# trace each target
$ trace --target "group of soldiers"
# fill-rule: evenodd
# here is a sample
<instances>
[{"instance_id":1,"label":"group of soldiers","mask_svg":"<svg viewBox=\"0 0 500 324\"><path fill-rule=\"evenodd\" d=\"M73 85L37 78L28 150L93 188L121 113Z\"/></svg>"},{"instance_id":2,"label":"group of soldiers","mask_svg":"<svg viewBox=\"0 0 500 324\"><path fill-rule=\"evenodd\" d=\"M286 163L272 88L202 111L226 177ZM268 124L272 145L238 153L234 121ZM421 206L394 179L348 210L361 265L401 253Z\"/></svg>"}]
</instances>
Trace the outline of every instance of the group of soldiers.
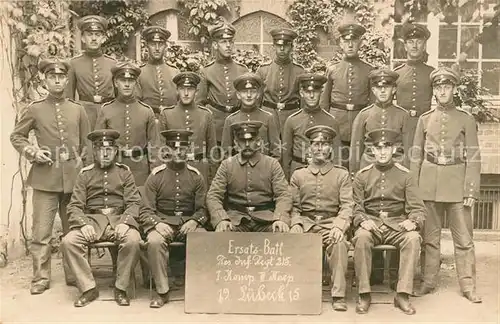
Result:
<instances>
[{"instance_id":1,"label":"group of soldiers","mask_svg":"<svg viewBox=\"0 0 500 324\"><path fill-rule=\"evenodd\" d=\"M150 58L142 68L128 62L117 62L101 52L108 22L100 16L87 16L78 21L86 51L67 62L56 58L43 59L39 64L49 96L28 106L21 112L10 139L14 147L32 163L28 180L33 189L33 237L31 246L34 274L31 284L31 294L40 294L50 287L50 241L56 212L61 216L64 234L61 247L67 285L77 286L81 293L74 305L82 308L100 295L84 252L89 242L112 241L118 245L115 300L121 306L130 305L126 291L144 243L157 294L151 299L151 308L161 308L169 299L168 261L170 243L185 240L189 232L206 230L311 233L321 234L331 276L333 309L347 311L345 296L349 240L354 246L354 262L359 294L355 312L367 313L370 306L370 277L372 266L372 246L389 243L400 249L399 272L394 304L406 314L416 313L408 297L429 294L436 288L440 263L440 233L442 216L447 215L454 240L458 279L463 296L474 303L481 302L475 291L475 257L470 210L479 194L480 163L476 124L472 115L454 106L453 96L461 75L452 68L431 69L423 60L429 32L423 25L407 24L402 28L409 60L395 71L375 68L359 59L358 54L365 28L353 22L338 26L344 59L328 68L325 75L311 74L292 61L293 41L298 35L290 28L271 29L276 57L253 73L233 58L235 28L225 21L209 29L216 58L198 73L182 72L163 62L170 31L156 25L142 31ZM413 289L414 272L423 246L423 278L419 289ZM36 147L28 139L32 129L38 141ZM437 106L431 110L431 96L435 97Z\"/></svg>"}]
</instances>

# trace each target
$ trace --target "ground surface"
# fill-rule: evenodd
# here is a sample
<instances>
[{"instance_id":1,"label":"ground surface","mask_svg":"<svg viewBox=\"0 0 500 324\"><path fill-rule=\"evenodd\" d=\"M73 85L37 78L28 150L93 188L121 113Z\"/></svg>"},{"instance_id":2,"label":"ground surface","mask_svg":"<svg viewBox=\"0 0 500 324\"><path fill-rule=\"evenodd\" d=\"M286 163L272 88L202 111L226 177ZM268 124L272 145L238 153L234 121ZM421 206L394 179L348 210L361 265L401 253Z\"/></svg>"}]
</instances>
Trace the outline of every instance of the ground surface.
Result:
<instances>
[{"instance_id":1,"label":"ground surface","mask_svg":"<svg viewBox=\"0 0 500 324\"><path fill-rule=\"evenodd\" d=\"M412 302L418 311L415 316L406 316L389 304L374 304L367 315L359 315L354 312L354 296L350 294L348 302L349 310L344 313L333 312L330 303L324 302L322 315L316 316L276 316L254 315L225 315L185 314L183 301L174 301L159 310L149 309L149 296L147 290L140 288L130 307L118 307L114 302L109 300L112 296L112 290L105 281L100 284L101 299L84 308L78 309L71 305L78 294L76 288L65 286L62 271L60 259L54 259L51 289L41 295L33 296L29 295L29 284L31 273L30 259L26 258L12 262L5 268L0 270L1 286L0 323L36 323L77 322L93 323L116 322L170 322L241 323L250 322L254 323L349 322L392 322L396 323L409 322L433 322L472 323L485 322L500 323L499 311L500 305L499 296L500 242L476 242L478 290L484 300L483 304L472 304L460 297L454 267L451 241L444 241L442 247L444 258L439 289L434 294L421 298L413 298Z\"/></svg>"}]
</instances>

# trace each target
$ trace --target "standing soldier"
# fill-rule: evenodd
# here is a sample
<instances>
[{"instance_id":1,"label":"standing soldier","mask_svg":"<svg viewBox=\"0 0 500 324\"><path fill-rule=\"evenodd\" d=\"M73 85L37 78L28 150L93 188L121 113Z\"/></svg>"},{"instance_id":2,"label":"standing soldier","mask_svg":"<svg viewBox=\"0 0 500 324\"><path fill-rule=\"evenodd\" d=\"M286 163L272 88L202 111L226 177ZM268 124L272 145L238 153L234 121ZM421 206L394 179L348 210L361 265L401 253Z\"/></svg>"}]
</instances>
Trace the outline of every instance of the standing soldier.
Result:
<instances>
[{"instance_id":1,"label":"standing soldier","mask_svg":"<svg viewBox=\"0 0 500 324\"><path fill-rule=\"evenodd\" d=\"M374 162L374 157L371 151L366 148L371 144L366 139L365 135L369 132L375 129L384 128L392 129L400 134L395 144L402 144L403 150L399 152L401 156L397 157L403 161L405 166L409 166L407 161L406 154L409 150L412 139L409 134L408 123L409 116L406 110L392 103L394 94L396 91L396 81L398 78L398 74L388 69L378 69L370 72L369 77L371 85L371 89L375 97L375 103L363 109L355 118L352 129L351 146L349 169L351 174L355 174L358 170Z\"/></svg>"},{"instance_id":2,"label":"standing soldier","mask_svg":"<svg viewBox=\"0 0 500 324\"><path fill-rule=\"evenodd\" d=\"M396 289L397 293L394 299L394 306L400 309L407 315L413 315L416 311L408 299L413 290L413 274L419 258L421 239L418 230L423 224L425 216L425 207L419 192L417 182L413 175L408 169L394 161L392 157L396 150L395 144L398 139L399 133L389 129L379 129L369 132L367 136L373 144L371 148L375 157L375 162L360 170L356 175L353 182L354 214L354 224L356 231L353 239L355 272L357 277L359 297L356 308L356 313L363 314L368 312L371 302L371 292L370 277L372 266L372 249L375 245L388 244L396 246L400 250L399 272L398 281Z\"/></svg>"},{"instance_id":3,"label":"standing soldier","mask_svg":"<svg viewBox=\"0 0 500 324\"><path fill-rule=\"evenodd\" d=\"M134 94L136 86L137 79L141 72L140 68L129 62L121 62L112 67L113 83L116 89L117 95L116 99L103 105L96 124L96 128L101 129L105 129L109 128L117 130L122 134L118 140L120 146L119 155L119 161L128 166L134 176L136 185L142 187L154 163L153 158L154 153L152 149L157 144L158 138L157 129L153 110L145 104L137 100Z\"/></svg>"},{"instance_id":4,"label":"standing soldier","mask_svg":"<svg viewBox=\"0 0 500 324\"><path fill-rule=\"evenodd\" d=\"M152 107L152 108L158 118L162 109L168 106L176 105L177 95L175 84L171 79L180 72L175 66L164 63L164 55L167 48L167 41L172 34L167 29L157 26L152 26L144 29L141 36L146 40L146 44L148 49L148 63L141 67L141 73L138 79L138 99Z\"/></svg>"},{"instance_id":5,"label":"standing soldier","mask_svg":"<svg viewBox=\"0 0 500 324\"><path fill-rule=\"evenodd\" d=\"M71 269L76 275L78 288L82 294L74 303L74 307L84 307L97 298L99 295L89 262L85 256L88 244L100 241L112 241L118 244L117 268L114 295L116 303L120 306L129 306L130 302L126 293L129 283L139 257L141 239L136 220L139 214L140 200L139 192L134 182L134 177L126 165L115 162L118 149L115 141L120 135L116 130L96 130L87 136L94 144L94 155L95 163L83 168L77 178L71 201L68 206L71 230L62 240L61 247L63 255Z\"/></svg>"},{"instance_id":6,"label":"standing soldier","mask_svg":"<svg viewBox=\"0 0 500 324\"><path fill-rule=\"evenodd\" d=\"M395 69L399 76L397 83L397 89L396 94L397 104L406 109L410 116L408 133L412 142L419 116L424 112L429 110L431 106L432 96L432 85L429 77L434 68L424 63L427 55L426 50L426 43L430 35L429 30L424 25L406 23L402 27L402 36L404 40L404 44L407 55L407 59L406 63L399 66Z\"/></svg>"},{"instance_id":7,"label":"standing soldier","mask_svg":"<svg viewBox=\"0 0 500 324\"><path fill-rule=\"evenodd\" d=\"M239 109L239 104L235 92L233 82L238 76L248 72L248 68L244 65L237 62L232 59L234 44L235 27L224 21L217 25L213 26L209 29L209 33L212 40L212 46L215 52L215 60L210 63L203 68L200 73L201 79L199 90L196 99L197 103L207 106L213 113L214 123L216 131L217 144L220 145L221 141L224 122L227 116Z\"/></svg>"},{"instance_id":8,"label":"standing soldier","mask_svg":"<svg viewBox=\"0 0 500 324\"><path fill-rule=\"evenodd\" d=\"M349 151L351 142L352 126L353 122L359 111L370 104L370 87L368 75L373 68L371 65L359 59L358 52L362 41L361 36L367 31L364 27L356 23L347 23L337 27L340 34L340 46L344 55L343 60L329 67L326 72L327 80L321 98L321 108L329 112L335 117L340 128L340 140L342 145L341 156L343 166L348 167L349 161Z\"/></svg>"},{"instance_id":9,"label":"standing soldier","mask_svg":"<svg viewBox=\"0 0 500 324\"><path fill-rule=\"evenodd\" d=\"M76 92L78 92L79 102L84 106L89 119L91 130L95 128L96 121L102 104L111 101L114 97L114 92L111 71L116 62L112 57L102 53L102 45L106 40L107 20L99 16L91 15L84 17L78 21L77 25L81 32L81 39L85 47L85 51L81 54L71 59L69 63L71 68L68 75L68 81L66 91L67 96L71 99L75 99Z\"/></svg>"},{"instance_id":10,"label":"standing soldier","mask_svg":"<svg viewBox=\"0 0 500 324\"><path fill-rule=\"evenodd\" d=\"M33 278L31 282L31 294L40 294L50 287L51 247L50 243L55 215L58 211L64 234L68 233L69 229L66 207L69 202L77 174L82 165L82 161L86 158L88 147L86 137L90 127L84 107L66 98L64 92L68 79L69 64L55 58L41 60L38 66L39 71L45 75L45 84L49 93L45 99L33 102L22 110L13 132L10 137L11 143L17 151L33 164L30 170L27 182L33 189L33 217L31 250L33 262ZM69 272L65 260L63 260L67 285L74 285L75 280ZM29 134L31 130L35 131L38 147L32 145L29 140Z\"/></svg>"},{"instance_id":11,"label":"standing soldier","mask_svg":"<svg viewBox=\"0 0 500 324\"><path fill-rule=\"evenodd\" d=\"M290 212L292 205L292 198L282 168L277 160L260 152L260 142L259 129L263 123L258 121L245 121L232 124L232 129L235 133L235 144L240 152L236 155L228 158L223 161L218 169L207 194L207 206L210 216L212 225L217 232L226 231L253 232L288 232L290 221Z\"/></svg>"},{"instance_id":12,"label":"standing soldier","mask_svg":"<svg viewBox=\"0 0 500 324\"><path fill-rule=\"evenodd\" d=\"M481 299L476 293L475 249L473 239L473 230L471 210L479 194L480 182L480 156L476 122L473 116L467 112L455 107L453 95L460 81L460 74L451 68L439 68L430 75L437 104L436 108L422 114L419 119L415 135L414 146L419 152L412 157L411 169L419 178L419 185L427 210L427 216L424 228L425 265L422 285L416 295L428 294L435 289L440 267L440 246L441 224L444 213L448 217L454 243L457 273L460 286L463 296L473 303L480 303Z\"/></svg>"},{"instance_id":13,"label":"standing soldier","mask_svg":"<svg viewBox=\"0 0 500 324\"><path fill-rule=\"evenodd\" d=\"M188 153L187 158L190 164L201 172L207 184L209 180L215 172L216 161L219 157L215 155L214 149L217 145L216 141L215 128L211 111L204 107L196 104L194 100L197 92L197 88L201 78L195 72L182 72L173 77L173 83L176 84L176 92L179 99L175 106L163 110L160 115L160 131L176 129L183 129L193 132L190 142L191 147Z\"/></svg>"},{"instance_id":14,"label":"standing soldier","mask_svg":"<svg viewBox=\"0 0 500 324\"><path fill-rule=\"evenodd\" d=\"M156 288L157 296L153 297L150 304L150 308L159 308L169 301L169 280L167 271L169 258L169 243L174 242L186 242L186 236L189 232L198 231L206 231L203 227L208 221L205 207L206 191L206 185L202 175L196 168L186 164L189 146L189 137L194 133L186 130L168 130L161 133L165 138L169 150L166 154L166 163L155 168L145 183L143 201L140 212L139 221L147 235L148 257Z\"/></svg>"},{"instance_id":15,"label":"standing soldier","mask_svg":"<svg viewBox=\"0 0 500 324\"><path fill-rule=\"evenodd\" d=\"M333 140L337 134L332 128L320 125L308 129L305 134L311 142L310 150L311 156L311 163L306 167L296 170L292 175L290 182L293 198L292 219L290 233L297 233L308 232L321 234L331 274L333 309L337 311L347 311L347 305L345 299L347 266L348 260L348 244L343 235L350 228L353 209L352 187L349 172L341 166L334 166L330 159L333 149Z\"/></svg>"},{"instance_id":16,"label":"standing soldier","mask_svg":"<svg viewBox=\"0 0 500 324\"><path fill-rule=\"evenodd\" d=\"M292 114L300 109L300 101L297 77L305 72L304 68L300 65L292 61L293 42L297 35L296 31L286 28L276 28L269 32L273 39L273 45L275 52L275 57L274 61L264 64L258 68L256 73L261 77L265 86L263 98L263 106L273 112L279 125L279 134L282 134L285 121Z\"/></svg>"},{"instance_id":17,"label":"standing soldier","mask_svg":"<svg viewBox=\"0 0 500 324\"><path fill-rule=\"evenodd\" d=\"M228 116L225 121L222 136L222 141L221 145L224 150L229 150L233 147L234 141L233 133L231 130L231 125L236 122L245 121L256 120L263 123L259 130L259 135L262 140L262 145L263 153L272 156L279 160L280 158L280 135L276 125L278 125L272 113L260 108L260 99L263 86L262 79L255 73L248 72L236 78L233 83L236 90L236 94L241 103L240 110ZM233 150L229 154L235 154L237 150Z\"/></svg>"},{"instance_id":18,"label":"standing soldier","mask_svg":"<svg viewBox=\"0 0 500 324\"><path fill-rule=\"evenodd\" d=\"M308 165L308 153L309 141L305 135L305 131L313 126L320 125L331 126L338 134L339 126L335 118L330 114L319 106L321 91L323 85L326 81L326 77L321 75L306 73L298 77L300 96L303 101L303 108L297 112L289 116L285 123L282 136L283 142L283 169L288 180L294 170L300 167ZM336 137L333 144L334 152L339 152L340 140ZM339 158L334 153L335 163Z\"/></svg>"}]
</instances>

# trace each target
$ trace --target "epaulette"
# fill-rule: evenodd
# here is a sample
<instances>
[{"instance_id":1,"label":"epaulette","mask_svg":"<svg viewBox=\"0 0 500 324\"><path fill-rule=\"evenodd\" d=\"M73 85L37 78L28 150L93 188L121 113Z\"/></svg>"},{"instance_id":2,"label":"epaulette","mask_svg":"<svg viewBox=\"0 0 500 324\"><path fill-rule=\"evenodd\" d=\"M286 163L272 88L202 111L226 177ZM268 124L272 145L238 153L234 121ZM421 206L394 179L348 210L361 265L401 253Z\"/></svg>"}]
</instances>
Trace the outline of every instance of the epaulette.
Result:
<instances>
[{"instance_id":1,"label":"epaulette","mask_svg":"<svg viewBox=\"0 0 500 324\"><path fill-rule=\"evenodd\" d=\"M116 162L115 163L117 166L127 170L130 171L130 167L122 163Z\"/></svg>"},{"instance_id":2,"label":"epaulette","mask_svg":"<svg viewBox=\"0 0 500 324\"><path fill-rule=\"evenodd\" d=\"M399 169L407 173L411 172L410 171L409 169L402 165L398 163L393 164Z\"/></svg>"},{"instance_id":3,"label":"epaulette","mask_svg":"<svg viewBox=\"0 0 500 324\"><path fill-rule=\"evenodd\" d=\"M29 103L26 107L27 108L34 105L34 104L39 103L40 103L46 100L46 97L41 99L35 100Z\"/></svg>"},{"instance_id":4,"label":"epaulette","mask_svg":"<svg viewBox=\"0 0 500 324\"><path fill-rule=\"evenodd\" d=\"M169 66L177 70L179 70L178 67L173 64L169 62L164 63L168 66Z\"/></svg>"},{"instance_id":5,"label":"epaulette","mask_svg":"<svg viewBox=\"0 0 500 324\"><path fill-rule=\"evenodd\" d=\"M291 114L289 117L295 116L298 115L301 111L302 113L302 109L299 109L299 110Z\"/></svg>"},{"instance_id":6,"label":"epaulette","mask_svg":"<svg viewBox=\"0 0 500 324\"><path fill-rule=\"evenodd\" d=\"M70 60L72 60L83 56L83 53L79 53L81 54L78 54L72 57Z\"/></svg>"},{"instance_id":7,"label":"epaulette","mask_svg":"<svg viewBox=\"0 0 500 324\"><path fill-rule=\"evenodd\" d=\"M359 170L356 174L356 175L362 173L371 169L374 165L373 163Z\"/></svg>"},{"instance_id":8,"label":"epaulette","mask_svg":"<svg viewBox=\"0 0 500 324\"><path fill-rule=\"evenodd\" d=\"M196 168L188 164L186 164L188 170L195 172L197 175L201 175L200 171Z\"/></svg>"},{"instance_id":9,"label":"epaulette","mask_svg":"<svg viewBox=\"0 0 500 324\"><path fill-rule=\"evenodd\" d=\"M103 54L103 56L110 59L114 61L117 61L117 59L107 54Z\"/></svg>"},{"instance_id":10,"label":"epaulette","mask_svg":"<svg viewBox=\"0 0 500 324\"><path fill-rule=\"evenodd\" d=\"M429 114L435 110L435 108L431 108L430 110L426 111L420 115L423 116Z\"/></svg>"},{"instance_id":11,"label":"epaulette","mask_svg":"<svg viewBox=\"0 0 500 324\"><path fill-rule=\"evenodd\" d=\"M334 164L333 166L336 168L344 170L348 172L348 169L345 167L341 165Z\"/></svg>"},{"instance_id":12,"label":"epaulette","mask_svg":"<svg viewBox=\"0 0 500 324\"><path fill-rule=\"evenodd\" d=\"M213 60L209 62L205 65L203 66L206 67L213 65L215 62L215 60Z\"/></svg>"},{"instance_id":13,"label":"epaulette","mask_svg":"<svg viewBox=\"0 0 500 324\"><path fill-rule=\"evenodd\" d=\"M153 111L153 108L149 105L139 100L137 100L138 103L143 106Z\"/></svg>"},{"instance_id":14,"label":"epaulette","mask_svg":"<svg viewBox=\"0 0 500 324\"><path fill-rule=\"evenodd\" d=\"M147 64L147 62L144 62L138 66L141 68L142 68L146 66Z\"/></svg>"},{"instance_id":15,"label":"epaulette","mask_svg":"<svg viewBox=\"0 0 500 324\"><path fill-rule=\"evenodd\" d=\"M86 171L92 170L94 168L95 164L93 163L87 166L82 168L79 173L81 174L82 173Z\"/></svg>"},{"instance_id":16,"label":"epaulette","mask_svg":"<svg viewBox=\"0 0 500 324\"><path fill-rule=\"evenodd\" d=\"M175 108L175 105L169 105L171 106L166 106L162 108L162 111L165 110L169 109L168 110Z\"/></svg>"},{"instance_id":17,"label":"epaulette","mask_svg":"<svg viewBox=\"0 0 500 324\"><path fill-rule=\"evenodd\" d=\"M68 100L69 101L75 104L83 107L83 105L79 102L73 99L67 98Z\"/></svg>"},{"instance_id":18,"label":"epaulette","mask_svg":"<svg viewBox=\"0 0 500 324\"><path fill-rule=\"evenodd\" d=\"M404 108L398 105L394 104L393 105L393 106L404 111L404 112L409 113L407 112L409 111Z\"/></svg>"},{"instance_id":19,"label":"epaulette","mask_svg":"<svg viewBox=\"0 0 500 324\"><path fill-rule=\"evenodd\" d=\"M259 68L265 66L269 66L271 65L273 61L271 60L264 62L260 64Z\"/></svg>"},{"instance_id":20,"label":"epaulette","mask_svg":"<svg viewBox=\"0 0 500 324\"><path fill-rule=\"evenodd\" d=\"M202 105L197 105L198 107L199 108L208 112L211 114L213 114L213 112L208 108Z\"/></svg>"},{"instance_id":21,"label":"epaulette","mask_svg":"<svg viewBox=\"0 0 500 324\"><path fill-rule=\"evenodd\" d=\"M271 116L273 116L273 114L268 111L265 110L261 108L258 108L259 110Z\"/></svg>"},{"instance_id":22,"label":"epaulette","mask_svg":"<svg viewBox=\"0 0 500 324\"><path fill-rule=\"evenodd\" d=\"M403 64L401 64L394 68L393 71L396 71L400 69L406 65L404 62Z\"/></svg>"},{"instance_id":23,"label":"epaulette","mask_svg":"<svg viewBox=\"0 0 500 324\"><path fill-rule=\"evenodd\" d=\"M239 110L236 111L228 115L227 117L233 116L239 113L241 111Z\"/></svg>"},{"instance_id":24,"label":"epaulette","mask_svg":"<svg viewBox=\"0 0 500 324\"><path fill-rule=\"evenodd\" d=\"M332 117L335 119L338 119L336 117L326 110L325 109L321 109L323 112Z\"/></svg>"},{"instance_id":25,"label":"epaulette","mask_svg":"<svg viewBox=\"0 0 500 324\"><path fill-rule=\"evenodd\" d=\"M456 110L464 113L472 117L474 116L470 113L470 112L458 107L456 107Z\"/></svg>"},{"instance_id":26,"label":"epaulette","mask_svg":"<svg viewBox=\"0 0 500 324\"><path fill-rule=\"evenodd\" d=\"M373 103L360 110L360 113L369 109L373 107L375 105Z\"/></svg>"},{"instance_id":27,"label":"epaulette","mask_svg":"<svg viewBox=\"0 0 500 324\"><path fill-rule=\"evenodd\" d=\"M114 99L112 100L107 102L101 105L101 109L104 108L104 107L109 105L115 102L116 99Z\"/></svg>"},{"instance_id":28,"label":"epaulette","mask_svg":"<svg viewBox=\"0 0 500 324\"><path fill-rule=\"evenodd\" d=\"M304 69L306 68L302 65L294 61L292 61L292 65L293 64L303 69Z\"/></svg>"},{"instance_id":29,"label":"epaulette","mask_svg":"<svg viewBox=\"0 0 500 324\"><path fill-rule=\"evenodd\" d=\"M163 165L160 165L154 168L151 172L152 175L154 175L167 168L166 164L161 164Z\"/></svg>"},{"instance_id":30,"label":"epaulette","mask_svg":"<svg viewBox=\"0 0 500 324\"><path fill-rule=\"evenodd\" d=\"M246 65L235 60L232 61L235 63L235 64L243 66L248 69L248 65L247 67Z\"/></svg>"}]
</instances>

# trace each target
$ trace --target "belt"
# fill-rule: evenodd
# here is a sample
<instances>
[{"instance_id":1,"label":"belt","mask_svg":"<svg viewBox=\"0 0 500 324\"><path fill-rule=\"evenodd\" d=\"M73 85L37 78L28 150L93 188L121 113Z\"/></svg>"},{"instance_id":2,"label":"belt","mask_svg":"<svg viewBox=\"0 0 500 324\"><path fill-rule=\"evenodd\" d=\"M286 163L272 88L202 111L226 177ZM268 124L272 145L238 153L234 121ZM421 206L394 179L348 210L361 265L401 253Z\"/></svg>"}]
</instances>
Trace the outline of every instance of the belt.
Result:
<instances>
[{"instance_id":1,"label":"belt","mask_svg":"<svg viewBox=\"0 0 500 324\"><path fill-rule=\"evenodd\" d=\"M336 217L338 213L338 211L332 212L325 212L311 211L301 212L301 216L308 217L316 221L321 221L319 220L326 219Z\"/></svg>"},{"instance_id":2,"label":"belt","mask_svg":"<svg viewBox=\"0 0 500 324\"><path fill-rule=\"evenodd\" d=\"M122 157L134 158L137 157L145 155L147 155L148 149L147 151L147 148L138 149L140 148L136 148L134 149L130 149L126 150L124 149L120 149L120 153Z\"/></svg>"},{"instance_id":3,"label":"belt","mask_svg":"<svg viewBox=\"0 0 500 324\"><path fill-rule=\"evenodd\" d=\"M120 207L113 207L111 208L106 208L94 209L90 209L86 210L86 213L91 214L100 214L108 216L113 215L118 215L123 214L124 210L124 208Z\"/></svg>"},{"instance_id":4,"label":"belt","mask_svg":"<svg viewBox=\"0 0 500 324\"><path fill-rule=\"evenodd\" d=\"M442 155L441 155L437 157L436 156L429 153L426 153L426 160L434 164L441 165L452 165L461 164L465 162L460 158L458 157L453 158Z\"/></svg>"},{"instance_id":5,"label":"belt","mask_svg":"<svg viewBox=\"0 0 500 324\"><path fill-rule=\"evenodd\" d=\"M366 213L374 217L384 218L401 216L405 214L405 213L404 209L399 210L395 211L383 211L368 209L365 208Z\"/></svg>"},{"instance_id":6,"label":"belt","mask_svg":"<svg viewBox=\"0 0 500 324\"><path fill-rule=\"evenodd\" d=\"M110 101L114 99L115 98L109 97L103 97L99 95L95 95L91 96L90 95L88 96L81 96L79 99L79 100L94 103L105 103Z\"/></svg>"},{"instance_id":7,"label":"belt","mask_svg":"<svg viewBox=\"0 0 500 324\"><path fill-rule=\"evenodd\" d=\"M300 104L299 102L289 103L275 103L270 101L264 100L263 103L264 106L275 109L280 111L283 110L291 110L298 109L300 108Z\"/></svg>"},{"instance_id":8,"label":"belt","mask_svg":"<svg viewBox=\"0 0 500 324\"><path fill-rule=\"evenodd\" d=\"M208 104L220 111L223 112L228 113L232 113L237 111L238 109L239 111L239 105L221 105L217 103L212 100L208 100Z\"/></svg>"},{"instance_id":9,"label":"belt","mask_svg":"<svg viewBox=\"0 0 500 324\"><path fill-rule=\"evenodd\" d=\"M53 161L68 161L76 158L76 154L75 154L74 150L59 148L57 149L50 149L51 156L50 156Z\"/></svg>"},{"instance_id":10,"label":"belt","mask_svg":"<svg viewBox=\"0 0 500 324\"><path fill-rule=\"evenodd\" d=\"M193 213L192 211L181 211L172 209L168 210L157 209L158 212L163 214L169 217L190 217L194 214Z\"/></svg>"},{"instance_id":11,"label":"belt","mask_svg":"<svg viewBox=\"0 0 500 324\"><path fill-rule=\"evenodd\" d=\"M303 159L300 157L292 156L292 160L295 162L307 165L309 162L307 160Z\"/></svg>"},{"instance_id":12,"label":"belt","mask_svg":"<svg viewBox=\"0 0 500 324\"><path fill-rule=\"evenodd\" d=\"M274 202L266 204L251 206L246 206L235 204L229 203L228 205L228 209L236 210L245 213L246 213L269 210L274 211L275 206Z\"/></svg>"},{"instance_id":13,"label":"belt","mask_svg":"<svg viewBox=\"0 0 500 324\"><path fill-rule=\"evenodd\" d=\"M335 108L350 111L357 111L362 109L368 105L366 104L344 104L336 103L332 102L330 105L331 108Z\"/></svg>"}]
</instances>

